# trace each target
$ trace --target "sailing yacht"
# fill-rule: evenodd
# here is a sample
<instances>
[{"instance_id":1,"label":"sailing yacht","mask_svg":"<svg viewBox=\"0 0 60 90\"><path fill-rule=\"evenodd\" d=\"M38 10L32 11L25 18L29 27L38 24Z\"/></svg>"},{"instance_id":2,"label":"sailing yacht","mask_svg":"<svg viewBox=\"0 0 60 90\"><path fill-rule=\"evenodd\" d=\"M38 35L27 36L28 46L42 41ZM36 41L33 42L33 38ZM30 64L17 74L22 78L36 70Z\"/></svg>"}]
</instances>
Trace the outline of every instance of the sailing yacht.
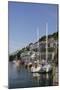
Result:
<instances>
[{"instance_id":1,"label":"sailing yacht","mask_svg":"<svg viewBox=\"0 0 60 90\"><path fill-rule=\"evenodd\" d=\"M31 72L35 73L40 72L42 65L41 65L36 61L34 61L34 63L32 67L31 68Z\"/></svg>"},{"instance_id":2,"label":"sailing yacht","mask_svg":"<svg viewBox=\"0 0 60 90\"><path fill-rule=\"evenodd\" d=\"M51 71L52 71L52 67L51 64L48 63L48 24L46 22L46 60L44 61L45 62L41 64L43 64L41 70L42 72L46 72L47 73Z\"/></svg>"},{"instance_id":3,"label":"sailing yacht","mask_svg":"<svg viewBox=\"0 0 60 90\"><path fill-rule=\"evenodd\" d=\"M39 64L39 60L35 60L31 68L31 72L36 73L40 72L42 65ZM39 38L39 31L38 30L40 29L37 29L37 42ZM37 44L37 48L39 49L39 41ZM37 57L37 56L36 55L36 57Z\"/></svg>"},{"instance_id":4,"label":"sailing yacht","mask_svg":"<svg viewBox=\"0 0 60 90\"><path fill-rule=\"evenodd\" d=\"M48 24L46 22L46 60L44 60L42 64L37 63L37 60L35 61L33 66L31 68L31 72L38 72L43 73L47 73L51 71L52 71L52 67L51 64L48 63Z\"/></svg>"}]
</instances>

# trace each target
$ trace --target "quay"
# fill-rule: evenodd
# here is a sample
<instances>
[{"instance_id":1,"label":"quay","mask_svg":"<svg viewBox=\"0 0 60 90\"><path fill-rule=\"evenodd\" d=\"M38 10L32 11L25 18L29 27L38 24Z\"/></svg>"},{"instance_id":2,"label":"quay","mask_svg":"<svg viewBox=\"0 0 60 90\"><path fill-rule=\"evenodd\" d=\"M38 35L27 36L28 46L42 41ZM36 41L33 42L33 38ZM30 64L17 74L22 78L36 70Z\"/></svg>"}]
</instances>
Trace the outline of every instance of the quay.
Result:
<instances>
[{"instance_id":1,"label":"quay","mask_svg":"<svg viewBox=\"0 0 60 90\"><path fill-rule=\"evenodd\" d=\"M53 66L53 74L52 72L53 76L53 86L57 86L58 85L58 81L59 80L58 76L59 78L58 73L58 67L54 65Z\"/></svg>"}]
</instances>

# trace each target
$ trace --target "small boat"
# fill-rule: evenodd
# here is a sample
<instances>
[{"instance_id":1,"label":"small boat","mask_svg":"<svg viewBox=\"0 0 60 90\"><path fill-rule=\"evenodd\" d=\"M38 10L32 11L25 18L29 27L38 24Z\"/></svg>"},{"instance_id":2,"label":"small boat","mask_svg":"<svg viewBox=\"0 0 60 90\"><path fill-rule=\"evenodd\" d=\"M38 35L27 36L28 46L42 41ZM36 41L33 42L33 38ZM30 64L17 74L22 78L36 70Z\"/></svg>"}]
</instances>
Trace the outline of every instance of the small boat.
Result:
<instances>
[{"instance_id":1,"label":"small boat","mask_svg":"<svg viewBox=\"0 0 60 90\"><path fill-rule=\"evenodd\" d=\"M43 65L40 72L45 73L51 72L52 70L52 66L51 65L47 63L48 64Z\"/></svg>"},{"instance_id":2,"label":"small boat","mask_svg":"<svg viewBox=\"0 0 60 90\"><path fill-rule=\"evenodd\" d=\"M16 66L19 67L21 63L21 61L19 60L16 61Z\"/></svg>"},{"instance_id":3,"label":"small boat","mask_svg":"<svg viewBox=\"0 0 60 90\"><path fill-rule=\"evenodd\" d=\"M16 60L13 60L13 64L17 63L16 62Z\"/></svg>"},{"instance_id":4,"label":"small boat","mask_svg":"<svg viewBox=\"0 0 60 90\"><path fill-rule=\"evenodd\" d=\"M35 67L33 67L31 68L31 72L35 73L36 72L40 72L41 67L39 66Z\"/></svg>"},{"instance_id":5,"label":"small boat","mask_svg":"<svg viewBox=\"0 0 60 90\"><path fill-rule=\"evenodd\" d=\"M52 66L46 62L44 60L42 64L37 63L37 61L35 61L33 66L31 68L31 72L35 73L39 72L37 73L48 73L52 71Z\"/></svg>"},{"instance_id":6,"label":"small boat","mask_svg":"<svg viewBox=\"0 0 60 90\"><path fill-rule=\"evenodd\" d=\"M40 72L41 68L41 65L36 62L38 61L35 61L33 66L31 68L31 72L35 73Z\"/></svg>"},{"instance_id":7,"label":"small boat","mask_svg":"<svg viewBox=\"0 0 60 90\"><path fill-rule=\"evenodd\" d=\"M47 73L51 71L52 71L52 67L47 61L43 59L41 63L42 66L41 67L40 73Z\"/></svg>"}]
</instances>

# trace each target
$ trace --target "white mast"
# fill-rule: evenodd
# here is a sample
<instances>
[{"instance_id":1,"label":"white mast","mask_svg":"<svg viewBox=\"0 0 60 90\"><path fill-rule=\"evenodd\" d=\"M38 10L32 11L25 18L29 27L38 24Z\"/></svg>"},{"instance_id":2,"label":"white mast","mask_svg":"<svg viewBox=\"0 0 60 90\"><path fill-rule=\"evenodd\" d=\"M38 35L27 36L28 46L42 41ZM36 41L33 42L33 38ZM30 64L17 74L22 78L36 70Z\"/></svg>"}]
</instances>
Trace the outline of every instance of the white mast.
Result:
<instances>
[{"instance_id":1,"label":"white mast","mask_svg":"<svg viewBox=\"0 0 60 90\"><path fill-rule=\"evenodd\" d=\"M48 23L46 23L46 62L48 58Z\"/></svg>"},{"instance_id":2,"label":"white mast","mask_svg":"<svg viewBox=\"0 0 60 90\"><path fill-rule=\"evenodd\" d=\"M39 28L37 28L37 42L39 39ZM39 41L37 44L37 49L39 46Z\"/></svg>"},{"instance_id":3,"label":"white mast","mask_svg":"<svg viewBox=\"0 0 60 90\"><path fill-rule=\"evenodd\" d=\"M37 45L38 51L40 51L39 48L40 50L39 45L39 40L38 42L39 38L39 28L37 28L37 41L38 41ZM40 53L39 54L40 56Z\"/></svg>"}]
</instances>

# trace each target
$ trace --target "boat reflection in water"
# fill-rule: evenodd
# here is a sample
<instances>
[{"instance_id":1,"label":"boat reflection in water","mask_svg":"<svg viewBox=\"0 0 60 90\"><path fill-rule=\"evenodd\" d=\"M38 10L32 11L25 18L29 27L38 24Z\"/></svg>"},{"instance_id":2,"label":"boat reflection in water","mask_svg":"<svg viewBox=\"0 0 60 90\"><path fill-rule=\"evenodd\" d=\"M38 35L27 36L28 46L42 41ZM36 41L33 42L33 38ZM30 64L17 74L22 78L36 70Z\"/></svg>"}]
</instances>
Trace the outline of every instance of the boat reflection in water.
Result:
<instances>
[{"instance_id":1,"label":"boat reflection in water","mask_svg":"<svg viewBox=\"0 0 60 90\"><path fill-rule=\"evenodd\" d=\"M40 74L38 73L33 73L33 77L35 78L36 77L40 77Z\"/></svg>"},{"instance_id":2,"label":"boat reflection in water","mask_svg":"<svg viewBox=\"0 0 60 90\"><path fill-rule=\"evenodd\" d=\"M9 88L21 88L34 87L48 86L49 86L53 85L52 81L53 83L52 74L52 73L41 74L39 73L32 73L28 70L30 69L27 69L23 66L19 65L21 66L17 65L20 67L16 67L16 65L11 62L9 62L9 74L8 72L9 76Z\"/></svg>"},{"instance_id":3,"label":"boat reflection in water","mask_svg":"<svg viewBox=\"0 0 60 90\"><path fill-rule=\"evenodd\" d=\"M51 86L52 84L52 80L53 82L52 78L51 73L49 74L47 73L45 74L33 73L33 82L36 87L37 84L38 88L40 86Z\"/></svg>"},{"instance_id":4,"label":"boat reflection in water","mask_svg":"<svg viewBox=\"0 0 60 90\"><path fill-rule=\"evenodd\" d=\"M38 73L33 73L33 80L34 86L39 86L40 82L40 74Z\"/></svg>"}]
</instances>

